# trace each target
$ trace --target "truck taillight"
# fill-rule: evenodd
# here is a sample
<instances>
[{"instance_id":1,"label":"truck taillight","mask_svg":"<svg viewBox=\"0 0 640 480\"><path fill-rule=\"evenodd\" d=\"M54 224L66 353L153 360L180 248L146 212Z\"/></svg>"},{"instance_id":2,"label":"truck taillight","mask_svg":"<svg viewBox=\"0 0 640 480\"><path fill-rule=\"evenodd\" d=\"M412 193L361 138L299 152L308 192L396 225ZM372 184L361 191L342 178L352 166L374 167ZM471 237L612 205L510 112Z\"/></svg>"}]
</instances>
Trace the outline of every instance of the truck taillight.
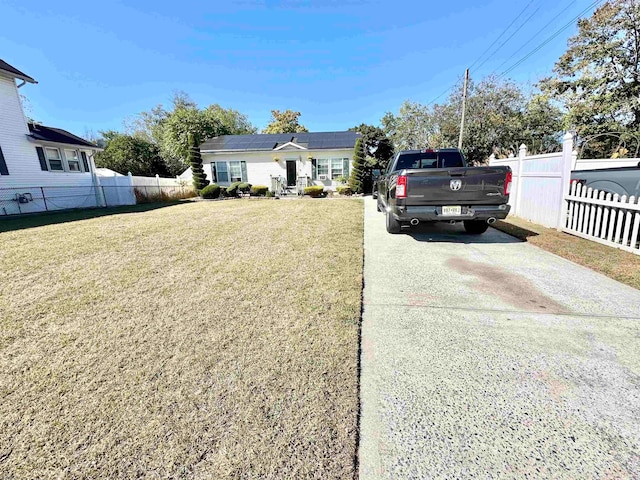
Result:
<instances>
[{"instance_id":1,"label":"truck taillight","mask_svg":"<svg viewBox=\"0 0 640 480\"><path fill-rule=\"evenodd\" d=\"M396 198L406 198L407 194L407 176L405 175L399 175L397 178L395 197Z\"/></svg>"},{"instance_id":2,"label":"truck taillight","mask_svg":"<svg viewBox=\"0 0 640 480\"><path fill-rule=\"evenodd\" d=\"M512 181L512 173L513 172L509 171L506 173L506 177L504 187L504 194L505 196L510 194L511 187Z\"/></svg>"}]
</instances>

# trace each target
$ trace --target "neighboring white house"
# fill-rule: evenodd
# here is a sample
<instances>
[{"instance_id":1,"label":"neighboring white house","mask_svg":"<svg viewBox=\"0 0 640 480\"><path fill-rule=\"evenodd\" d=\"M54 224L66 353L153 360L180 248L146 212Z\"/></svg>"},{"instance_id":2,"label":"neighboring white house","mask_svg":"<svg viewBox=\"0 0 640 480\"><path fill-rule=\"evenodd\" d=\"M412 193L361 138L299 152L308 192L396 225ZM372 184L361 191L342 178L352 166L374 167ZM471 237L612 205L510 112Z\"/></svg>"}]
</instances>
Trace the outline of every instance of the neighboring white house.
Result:
<instances>
[{"instance_id":1,"label":"neighboring white house","mask_svg":"<svg viewBox=\"0 0 640 480\"><path fill-rule=\"evenodd\" d=\"M100 204L99 189L95 188L97 184L93 155L101 149L94 144L61 129L28 123L24 113L18 89L29 83L36 84L36 80L0 59L0 215L60 209L96 206Z\"/></svg>"},{"instance_id":2,"label":"neighboring white house","mask_svg":"<svg viewBox=\"0 0 640 480\"><path fill-rule=\"evenodd\" d=\"M355 132L325 132L274 134L230 135L215 137L204 142L200 147L205 173L211 182L224 186L237 181L247 182L253 185L264 185L271 188L275 177L290 187L296 186L300 178L308 180L308 184L323 185L328 190L333 190L340 184L339 179L350 176L355 142L361 135ZM191 170L187 169L179 178L190 181L192 177Z\"/></svg>"}]
</instances>

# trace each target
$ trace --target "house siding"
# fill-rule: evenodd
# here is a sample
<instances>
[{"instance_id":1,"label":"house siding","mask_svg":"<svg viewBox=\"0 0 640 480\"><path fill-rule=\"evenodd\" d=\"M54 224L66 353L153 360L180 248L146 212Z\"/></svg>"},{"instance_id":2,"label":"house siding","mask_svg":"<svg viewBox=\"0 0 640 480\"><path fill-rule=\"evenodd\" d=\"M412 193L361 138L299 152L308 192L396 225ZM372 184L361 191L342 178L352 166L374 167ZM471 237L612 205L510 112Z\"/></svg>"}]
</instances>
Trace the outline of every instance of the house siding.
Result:
<instances>
[{"instance_id":1,"label":"house siding","mask_svg":"<svg viewBox=\"0 0 640 480\"><path fill-rule=\"evenodd\" d=\"M93 180L91 173L73 173L42 171L35 146L46 146L29 140L27 136L29 132L15 80L0 73L0 141L9 175L0 175L0 215L41 211L47 209L86 207L96 206L95 194L91 195ZM35 200L27 204L19 205L15 198L16 193L30 193ZM42 189L33 187L50 187L47 196L51 195L53 201L46 205L42 199ZM89 149L73 147L84 152L90 157L94 153ZM63 145L55 145L63 150ZM64 192L67 199L61 198Z\"/></svg>"},{"instance_id":2,"label":"house siding","mask_svg":"<svg viewBox=\"0 0 640 480\"><path fill-rule=\"evenodd\" d=\"M348 158L351 172L352 166L353 149L319 150L297 150L289 150L233 153L226 152L214 153L202 152L204 171L211 182L211 162L218 162L245 161L247 169L247 181L253 185L263 185L271 187L271 177L276 176L286 177L286 160L296 160L297 176L305 176L312 177L312 161L307 157L320 158ZM318 185L324 185L327 190L335 190L339 183L331 180L323 181L316 180L311 183ZM189 170L180 176L185 179L190 179L191 175ZM274 161L274 157L278 157L278 162ZM225 186L229 182L220 184Z\"/></svg>"}]
</instances>

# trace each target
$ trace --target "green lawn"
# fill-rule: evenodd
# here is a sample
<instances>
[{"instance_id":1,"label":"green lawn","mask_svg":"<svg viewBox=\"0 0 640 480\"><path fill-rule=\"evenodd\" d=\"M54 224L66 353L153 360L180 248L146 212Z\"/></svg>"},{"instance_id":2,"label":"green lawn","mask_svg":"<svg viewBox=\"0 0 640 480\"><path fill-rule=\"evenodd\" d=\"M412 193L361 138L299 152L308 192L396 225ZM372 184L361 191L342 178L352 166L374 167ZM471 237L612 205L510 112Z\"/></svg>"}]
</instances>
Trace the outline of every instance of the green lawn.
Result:
<instances>
[{"instance_id":1,"label":"green lawn","mask_svg":"<svg viewBox=\"0 0 640 480\"><path fill-rule=\"evenodd\" d=\"M306 478L354 478L358 403L358 339L362 281L363 206L360 200L236 200L219 202L198 202L78 219L53 216L3 224L0 238L0 478Z\"/></svg>"}]
</instances>

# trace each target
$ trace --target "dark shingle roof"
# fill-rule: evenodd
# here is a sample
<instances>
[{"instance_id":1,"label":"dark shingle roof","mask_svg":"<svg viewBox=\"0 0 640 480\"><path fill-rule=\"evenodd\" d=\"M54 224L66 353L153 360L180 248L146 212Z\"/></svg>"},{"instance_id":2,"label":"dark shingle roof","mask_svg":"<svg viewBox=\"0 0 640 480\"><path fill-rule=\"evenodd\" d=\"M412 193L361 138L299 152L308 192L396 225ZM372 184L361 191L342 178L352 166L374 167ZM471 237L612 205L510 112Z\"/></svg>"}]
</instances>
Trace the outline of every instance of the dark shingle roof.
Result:
<instances>
[{"instance_id":1,"label":"dark shingle roof","mask_svg":"<svg viewBox=\"0 0 640 480\"><path fill-rule=\"evenodd\" d=\"M15 77L31 83L38 83L33 78L25 74L19 70L0 59L0 71L3 71Z\"/></svg>"},{"instance_id":2,"label":"dark shingle roof","mask_svg":"<svg viewBox=\"0 0 640 480\"><path fill-rule=\"evenodd\" d=\"M36 140L59 143L83 146L94 148L99 148L98 146L71 133L61 129L29 123L30 137Z\"/></svg>"},{"instance_id":3,"label":"dark shingle roof","mask_svg":"<svg viewBox=\"0 0 640 480\"><path fill-rule=\"evenodd\" d=\"M275 134L229 135L215 137L204 142L200 147L202 151L224 151L228 150L241 151L270 151L289 142L305 147L311 150L321 149L354 148L356 139L362 136L356 132L346 131L341 132L314 132Z\"/></svg>"}]
</instances>

